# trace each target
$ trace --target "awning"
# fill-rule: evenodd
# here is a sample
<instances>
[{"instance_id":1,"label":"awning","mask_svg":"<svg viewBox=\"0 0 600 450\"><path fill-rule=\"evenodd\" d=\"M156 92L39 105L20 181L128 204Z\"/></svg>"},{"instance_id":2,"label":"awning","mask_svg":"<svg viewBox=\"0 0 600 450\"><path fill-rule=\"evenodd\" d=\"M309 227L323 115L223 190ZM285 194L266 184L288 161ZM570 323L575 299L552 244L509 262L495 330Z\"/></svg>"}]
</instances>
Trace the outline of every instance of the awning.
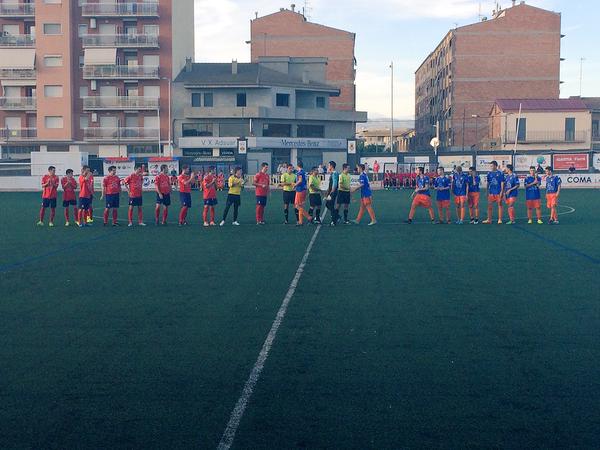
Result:
<instances>
[{"instance_id":1,"label":"awning","mask_svg":"<svg viewBox=\"0 0 600 450\"><path fill-rule=\"evenodd\" d=\"M35 61L36 49L0 49L0 69L35 69Z\"/></svg>"},{"instance_id":2,"label":"awning","mask_svg":"<svg viewBox=\"0 0 600 450\"><path fill-rule=\"evenodd\" d=\"M31 78L33 79L22 79L12 80L4 79L6 80L1 80L0 83L3 86L36 86L37 82L35 78Z\"/></svg>"},{"instance_id":3,"label":"awning","mask_svg":"<svg viewBox=\"0 0 600 450\"><path fill-rule=\"evenodd\" d=\"M110 65L116 65L116 48L86 48L84 56L84 66Z\"/></svg>"}]
</instances>

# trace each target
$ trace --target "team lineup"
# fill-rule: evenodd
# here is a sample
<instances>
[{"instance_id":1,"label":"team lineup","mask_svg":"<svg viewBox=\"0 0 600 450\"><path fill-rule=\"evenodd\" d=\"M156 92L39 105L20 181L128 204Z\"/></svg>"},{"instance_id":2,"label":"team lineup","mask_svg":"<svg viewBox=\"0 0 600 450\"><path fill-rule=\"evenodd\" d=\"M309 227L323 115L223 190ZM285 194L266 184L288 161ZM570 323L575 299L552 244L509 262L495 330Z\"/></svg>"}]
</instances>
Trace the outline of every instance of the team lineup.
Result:
<instances>
[{"instance_id":1,"label":"team lineup","mask_svg":"<svg viewBox=\"0 0 600 450\"><path fill-rule=\"evenodd\" d=\"M343 164L341 172L337 171L336 163L332 161L328 164L328 181L326 190L321 188L322 179L316 166L307 175L301 161L294 167L290 163L277 181L282 190L284 223L290 224L290 206L293 206L297 227L306 223L321 224L323 200L331 218L329 225L360 223L366 212L370 218L369 227L377 224L373 203L373 195L366 167L362 164L357 164L358 185L352 186L349 164ZM470 224L479 224L481 179L473 166L467 175L458 165L450 176L446 174L444 168L439 167L434 178L426 175L423 167L417 168L411 208L406 223L412 224L418 207L427 209L431 223L452 224L451 199L453 195L456 209L456 225L465 223L468 208ZM204 175L198 175L187 166L183 166L181 174L175 178L169 175L167 165L162 165L155 181L156 202L154 219L156 225L167 225L174 187L179 191L180 205L178 226L187 226L188 209L192 208L192 186L197 183L201 189L203 205L202 222L205 227L216 226L217 191L224 188L224 177L210 168ZM71 208L74 224L79 227L90 226L93 222L94 178L89 166L83 166L79 178L75 179L73 169L66 170L66 176L59 179L54 166L50 166L47 173L42 179L42 204L37 225L45 226L46 209L50 209L49 226L54 227L59 185L62 189L65 226L71 226ZM144 167L140 165L126 178L118 177L116 166L110 166L102 182L101 199L105 200L103 225L119 226L118 214L123 186L128 194L128 227L134 226L134 214L137 208L137 226L146 226L143 216L143 197ZM497 161L493 161L486 177L488 191L487 216L481 223L492 224L494 208L497 208L497 223L502 225L505 204L508 211L508 224L516 223L515 208L521 183L512 166L508 164L504 170L499 170ZM543 224L541 197L542 178L538 174L535 167L531 167L529 174L524 180L528 223ZM245 184L241 167L236 167L227 181L228 191L224 210L219 225L224 226L233 207L232 225L240 226L238 219L242 191ZM262 163L259 172L251 179L256 195L256 225L266 225L264 215L271 189L271 180L268 163ZM561 178L553 174L552 167L546 167L546 205L550 212L549 224L558 224L557 208L561 189ZM352 193L360 190L360 207L355 220L349 220L349 207L352 200ZM431 189L436 191L437 221L432 204ZM309 207L307 211L306 206L307 196Z\"/></svg>"}]
</instances>

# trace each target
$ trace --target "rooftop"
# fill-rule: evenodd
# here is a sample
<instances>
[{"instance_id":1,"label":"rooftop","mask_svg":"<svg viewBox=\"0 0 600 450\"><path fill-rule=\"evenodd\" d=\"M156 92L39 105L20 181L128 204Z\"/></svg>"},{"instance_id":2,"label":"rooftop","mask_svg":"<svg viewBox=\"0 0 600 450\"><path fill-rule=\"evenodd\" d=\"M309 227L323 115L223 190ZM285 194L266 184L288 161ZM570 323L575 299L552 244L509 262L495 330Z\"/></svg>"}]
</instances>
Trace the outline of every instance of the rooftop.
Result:
<instances>
[{"instance_id":1,"label":"rooftop","mask_svg":"<svg viewBox=\"0 0 600 450\"><path fill-rule=\"evenodd\" d=\"M495 102L501 110L508 112L519 111L520 107L522 111L586 111L590 109L582 99L576 98L571 98L567 99L499 99Z\"/></svg>"}]
</instances>

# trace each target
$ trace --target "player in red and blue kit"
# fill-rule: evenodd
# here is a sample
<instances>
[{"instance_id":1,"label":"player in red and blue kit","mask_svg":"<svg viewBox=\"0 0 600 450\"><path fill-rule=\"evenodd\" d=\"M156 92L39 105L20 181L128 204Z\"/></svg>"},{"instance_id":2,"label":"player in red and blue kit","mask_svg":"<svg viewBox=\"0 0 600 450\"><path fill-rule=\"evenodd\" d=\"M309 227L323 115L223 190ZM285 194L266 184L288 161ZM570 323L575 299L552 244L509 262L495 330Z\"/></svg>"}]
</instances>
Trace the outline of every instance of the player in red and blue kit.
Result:
<instances>
[{"instance_id":1,"label":"player in red and blue kit","mask_svg":"<svg viewBox=\"0 0 600 450\"><path fill-rule=\"evenodd\" d=\"M503 204L502 204L504 192L504 175L498 168L498 163L495 161L491 161L491 171L487 174L488 194L488 218L482 223L487 224L492 224L492 219L493 205L495 202L498 206L498 224L503 224Z\"/></svg>"},{"instance_id":2,"label":"player in red and blue kit","mask_svg":"<svg viewBox=\"0 0 600 450\"><path fill-rule=\"evenodd\" d=\"M535 166L530 166L529 175L526 177L524 182L526 194L526 202L528 218L528 223L533 224L533 210L536 210L538 224L543 224L541 208L541 195L540 188L542 180L537 174Z\"/></svg>"},{"instance_id":3,"label":"player in red and blue kit","mask_svg":"<svg viewBox=\"0 0 600 450\"><path fill-rule=\"evenodd\" d=\"M463 225L466 211L468 188L468 184L467 175L462 170L462 166L457 166L452 178L452 190L455 202L457 214L457 220L456 224Z\"/></svg>"},{"instance_id":4,"label":"player in red and blue kit","mask_svg":"<svg viewBox=\"0 0 600 450\"><path fill-rule=\"evenodd\" d=\"M433 182L433 186L436 192L436 196L438 212L438 224L451 223L450 198L451 181L449 177L445 175L444 167L438 167L438 175ZM445 215L443 214L445 209Z\"/></svg>"},{"instance_id":5,"label":"player in red and blue kit","mask_svg":"<svg viewBox=\"0 0 600 450\"><path fill-rule=\"evenodd\" d=\"M108 226L109 214L112 209L112 226L118 226L118 209L120 205L121 179L116 174L117 166L110 166L108 169L109 174L103 178L102 185L102 192L101 199L105 197L105 207L103 215L103 225Z\"/></svg>"},{"instance_id":6,"label":"player in red and blue kit","mask_svg":"<svg viewBox=\"0 0 600 450\"><path fill-rule=\"evenodd\" d=\"M505 186L505 201L508 207L509 220L507 223L509 226L515 224L515 208L514 206L517 200L518 196L518 192L520 185L520 181L518 177L514 172L514 167L510 164L506 165Z\"/></svg>"},{"instance_id":7,"label":"player in red and blue kit","mask_svg":"<svg viewBox=\"0 0 600 450\"><path fill-rule=\"evenodd\" d=\"M435 223L435 215L431 204L430 189L430 178L424 174L424 167L419 167L416 171L417 176L415 180L416 186L412 195L413 199L408 219L405 223L412 224L417 207L423 207L427 209L432 223Z\"/></svg>"},{"instance_id":8,"label":"player in red and blue kit","mask_svg":"<svg viewBox=\"0 0 600 450\"><path fill-rule=\"evenodd\" d=\"M546 191L547 207L551 212L549 224L559 224L557 210L561 188L562 181L559 176L553 175L553 171L552 167L548 166L545 170L547 175L546 182Z\"/></svg>"},{"instance_id":9,"label":"player in red and blue kit","mask_svg":"<svg viewBox=\"0 0 600 450\"><path fill-rule=\"evenodd\" d=\"M480 185L481 181L480 177L477 173L475 167L470 167L470 172L467 178L468 188L468 202L470 217L470 224L479 224L479 213L480 191Z\"/></svg>"},{"instance_id":10,"label":"player in red and blue kit","mask_svg":"<svg viewBox=\"0 0 600 450\"><path fill-rule=\"evenodd\" d=\"M358 214L354 222L354 223L359 225L366 209L372 221L367 225L372 226L377 223L376 217L372 205L372 193L365 164L360 164L357 166L359 173L359 182L360 186L356 187L353 191L360 190L361 198L361 202Z\"/></svg>"}]
</instances>

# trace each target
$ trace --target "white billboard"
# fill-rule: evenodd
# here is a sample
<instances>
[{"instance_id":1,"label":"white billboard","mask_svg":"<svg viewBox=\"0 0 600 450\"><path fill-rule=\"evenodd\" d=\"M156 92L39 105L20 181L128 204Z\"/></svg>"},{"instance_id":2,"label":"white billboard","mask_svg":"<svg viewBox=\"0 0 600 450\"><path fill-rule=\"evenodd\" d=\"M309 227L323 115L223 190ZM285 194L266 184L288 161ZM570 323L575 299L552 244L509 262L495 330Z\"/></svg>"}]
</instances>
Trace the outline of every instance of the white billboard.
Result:
<instances>
[{"instance_id":1,"label":"white billboard","mask_svg":"<svg viewBox=\"0 0 600 450\"><path fill-rule=\"evenodd\" d=\"M476 167L477 171L483 173L489 171L491 162L495 161L499 164L499 168L501 169L512 163L512 155L502 154L492 155L477 155Z\"/></svg>"},{"instance_id":2,"label":"white billboard","mask_svg":"<svg viewBox=\"0 0 600 450\"><path fill-rule=\"evenodd\" d=\"M452 170L456 166L460 166L464 169L468 169L472 166L473 162L473 157L469 155L439 155L438 158L438 163L440 167L444 167L448 171Z\"/></svg>"},{"instance_id":3,"label":"white billboard","mask_svg":"<svg viewBox=\"0 0 600 450\"><path fill-rule=\"evenodd\" d=\"M550 154L519 154L514 156L514 165L515 171L520 172L527 172L531 166L534 166L538 172L543 172L546 166L551 165L552 158Z\"/></svg>"}]
</instances>

